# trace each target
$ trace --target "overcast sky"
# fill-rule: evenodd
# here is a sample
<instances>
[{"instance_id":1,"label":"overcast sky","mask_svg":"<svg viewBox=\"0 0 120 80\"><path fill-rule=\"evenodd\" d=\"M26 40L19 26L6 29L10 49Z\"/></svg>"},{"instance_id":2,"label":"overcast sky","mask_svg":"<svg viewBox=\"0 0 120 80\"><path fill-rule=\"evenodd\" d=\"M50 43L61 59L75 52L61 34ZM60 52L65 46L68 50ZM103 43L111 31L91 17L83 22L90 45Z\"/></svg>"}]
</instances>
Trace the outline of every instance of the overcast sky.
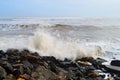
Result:
<instances>
[{"instance_id":1,"label":"overcast sky","mask_svg":"<svg viewBox=\"0 0 120 80\"><path fill-rule=\"evenodd\" d=\"M60 17L64 16L65 17L70 17L68 16L73 17L120 17L120 0L0 0L0 16L3 17L38 17L36 16L41 17L52 17L50 16L54 17L55 15L55 17L59 16Z\"/></svg>"}]
</instances>

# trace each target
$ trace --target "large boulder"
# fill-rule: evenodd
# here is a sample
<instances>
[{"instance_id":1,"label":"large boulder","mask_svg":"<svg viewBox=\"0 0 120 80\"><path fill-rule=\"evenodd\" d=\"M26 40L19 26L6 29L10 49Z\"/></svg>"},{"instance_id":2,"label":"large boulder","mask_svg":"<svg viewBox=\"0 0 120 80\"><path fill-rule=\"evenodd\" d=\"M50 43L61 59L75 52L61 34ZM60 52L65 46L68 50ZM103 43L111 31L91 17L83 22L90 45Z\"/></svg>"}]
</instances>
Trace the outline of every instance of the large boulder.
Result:
<instances>
[{"instance_id":1,"label":"large boulder","mask_svg":"<svg viewBox=\"0 0 120 80\"><path fill-rule=\"evenodd\" d=\"M120 60L112 60L110 64L113 66L119 66L120 68Z\"/></svg>"}]
</instances>

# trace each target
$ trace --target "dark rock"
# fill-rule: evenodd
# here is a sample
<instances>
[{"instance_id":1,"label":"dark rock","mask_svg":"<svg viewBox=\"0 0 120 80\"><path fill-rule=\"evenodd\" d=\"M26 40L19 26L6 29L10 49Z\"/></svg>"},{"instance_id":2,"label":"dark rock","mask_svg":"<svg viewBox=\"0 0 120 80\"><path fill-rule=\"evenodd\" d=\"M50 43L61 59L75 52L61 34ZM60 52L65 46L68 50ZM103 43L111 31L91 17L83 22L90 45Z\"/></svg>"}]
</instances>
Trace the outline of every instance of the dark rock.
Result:
<instances>
[{"instance_id":1,"label":"dark rock","mask_svg":"<svg viewBox=\"0 0 120 80\"><path fill-rule=\"evenodd\" d=\"M115 75L114 80L120 80L120 77L116 76Z\"/></svg>"},{"instance_id":2,"label":"dark rock","mask_svg":"<svg viewBox=\"0 0 120 80\"><path fill-rule=\"evenodd\" d=\"M90 61L94 67L99 68L101 67L99 66L101 66L103 62L107 62L107 61L101 58L97 58L97 59Z\"/></svg>"},{"instance_id":3,"label":"dark rock","mask_svg":"<svg viewBox=\"0 0 120 80\"><path fill-rule=\"evenodd\" d=\"M56 80L58 78L56 74L50 70L45 68L44 66L38 66L37 70L36 68L36 72L37 72L39 76L39 80Z\"/></svg>"},{"instance_id":4,"label":"dark rock","mask_svg":"<svg viewBox=\"0 0 120 80\"><path fill-rule=\"evenodd\" d=\"M101 63L106 62L108 61L106 60L101 58L97 58L96 60Z\"/></svg>"},{"instance_id":5,"label":"dark rock","mask_svg":"<svg viewBox=\"0 0 120 80\"><path fill-rule=\"evenodd\" d=\"M94 67L98 69L101 68L102 64L99 60L95 60L91 61L91 62Z\"/></svg>"},{"instance_id":6,"label":"dark rock","mask_svg":"<svg viewBox=\"0 0 120 80\"><path fill-rule=\"evenodd\" d=\"M59 73L59 70L58 70L56 65L52 62L51 61L48 65L51 71L52 71L57 74Z\"/></svg>"},{"instance_id":7,"label":"dark rock","mask_svg":"<svg viewBox=\"0 0 120 80\"><path fill-rule=\"evenodd\" d=\"M0 58L2 58L4 53L4 51L2 50L0 50Z\"/></svg>"},{"instance_id":8,"label":"dark rock","mask_svg":"<svg viewBox=\"0 0 120 80\"><path fill-rule=\"evenodd\" d=\"M25 67L30 67L28 68L33 69L33 66L29 61L25 60L26 61L22 61Z\"/></svg>"},{"instance_id":9,"label":"dark rock","mask_svg":"<svg viewBox=\"0 0 120 80\"><path fill-rule=\"evenodd\" d=\"M13 64L13 73L12 71L13 75L15 75L16 77L20 77L18 76L24 73L24 71L23 64Z\"/></svg>"},{"instance_id":10,"label":"dark rock","mask_svg":"<svg viewBox=\"0 0 120 80\"><path fill-rule=\"evenodd\" d=\"M113 66L119 66L120 68L120 60L112 60L110 64Z\"/></svg>"},{"instance_id":11,"label":"dark rock","mask_svg":"<svg viewBox=\"0 0 120 80\"><path fill-rule=\"evenodd\" d=\"M120 75L120 67L116 66L106 65L104 65L104 67L107 71L111 73L115 73Z\"/></svg>"},{"instance_id":12,"label":"dark rock","mask_svg":"<svg viewBox=\"0 0 120 80\"><path fill-rule=\"evenodd\" d=\"M51 56L40 56L37 52L33 53L26 49L20 51L17 49L9 49L5 52L1 50L0 53L0 80L4 79L11 80L46 80L101 80L105 79L105 75L103 75L101 74L102 70L104 74L104 72L110 72L112 77L113 76L115 79L119 79L119 74L120 76L119 69L115 67L117 67L118 66L113 67L115 68L107 66L108 67L106 67L101 64L106 61L105 60L100 58L95 59L92 57L86 57L79 59L73 60L75 61L66 58L63 60L56 59L55 57ZM101 70L101 72L97 71L97 69ZM58 26L60 26L59 24ZM117 76L114 76L115 75Z\"/></svg>"},{"instance_id":13,"label":"dark rock","mask_svg":"<svg viewBox=\"0 0 120 80\"><path fill-rule=\"evenodd\" d=\"M7 74L4 68L0 66L0 80L4 79L5 77L6 79Z\"/></svg>"},{"instance_id":14,"label":"dark rock","mask_svg":"<svg viewBox=\"0 0 120 80\"><path fill-rule=\"evenodd\" d=\"M5 69L8 74L12 73L13 69L12 64L8 63L10 62L4 61L1 63L0 64L4 69Z\"/></svg>"},{"instance_id":15,"label":"dark rock","mask_svg":"<svg viewBox=\"0 0 120 80\"><path fill-rule=\"evenodd\" d=\"M12 74L8 74L10 75L7 75L6 79L9 80L16 80L15 76Z\"/></svg>"},{"instance_id":16,"label":"dark rock","mask_svg":"<svg viewBox=\"0 0 120 80\"><path fill-rule=\"evenodd\" d=\"M22 58L23 56L25 60L26 59L31 63L39 63L40 59L40 57L38 56L34 56L29 53L30 52L25 50L21 52Z\"/></svg>"},{"instance_id":17,"label":"dark rock","mask_svg":"<svg viewBox=\"0 0 120 80\"><path fill-rule=\"evenodd\" d=\"M19 51L18 49L8 49L6 52L7 55L9 56L17 54Z\"/></svg>"}]
</instances>

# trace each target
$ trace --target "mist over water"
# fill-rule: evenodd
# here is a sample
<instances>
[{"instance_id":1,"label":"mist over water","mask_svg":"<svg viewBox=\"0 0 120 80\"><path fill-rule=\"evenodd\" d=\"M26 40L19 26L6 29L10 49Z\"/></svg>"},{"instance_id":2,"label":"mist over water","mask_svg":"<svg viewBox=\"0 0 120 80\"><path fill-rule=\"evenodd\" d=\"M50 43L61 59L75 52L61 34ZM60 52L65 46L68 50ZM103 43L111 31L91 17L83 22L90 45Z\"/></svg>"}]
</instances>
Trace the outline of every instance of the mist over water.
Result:
<instances>
[{"instance_id":1,"label":"mist over water","mask_svg":"<svg viewBox=\"0 0 120 80\"><path fill-rule=\"evenodd\" d=\"M6 49L10 48L14 48L21 49L26 48L32 51L35 51L39 53L40 55L45 56L54 56L57 58L62 59L66 58L73 59L90 56L94 56L95 57L99 56L111 58L115 55L120 53L120 26L119 21L120 19L92 19L72 18L14 18L16 19L13 18L9 19L3 19L5 20L0 19L0 49L6 50Z\"/></svg>"}]
</instances>

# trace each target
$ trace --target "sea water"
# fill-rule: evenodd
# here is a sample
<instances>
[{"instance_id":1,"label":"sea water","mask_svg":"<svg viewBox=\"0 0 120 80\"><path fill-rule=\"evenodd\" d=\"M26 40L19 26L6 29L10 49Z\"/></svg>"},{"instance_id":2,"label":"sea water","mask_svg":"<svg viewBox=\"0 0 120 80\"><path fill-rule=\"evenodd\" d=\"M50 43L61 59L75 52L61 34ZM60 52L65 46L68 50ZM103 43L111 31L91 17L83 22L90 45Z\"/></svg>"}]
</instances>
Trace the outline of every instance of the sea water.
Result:
<instances>
[{"instance_id":1,"label":"sea water","mask_svg":"<svg viewBox=\"0 0 120 80\"><path fill-rule=\"evenodd\" d=\"M65 17L59 17L43 18L37 17L39 18L32 18L26 17L28 18L0 18L0 49L2 50L6 50L9 48L23 49L25 48L30 50L31 51L37 52L42 56L54 56L59 59L70 58L68 59L73 59L90 56L97 57L103 57L109 60L114 58L119 59L120 55L120 19L118 18L85 18Z\"/></svg>"}]
</instances>

